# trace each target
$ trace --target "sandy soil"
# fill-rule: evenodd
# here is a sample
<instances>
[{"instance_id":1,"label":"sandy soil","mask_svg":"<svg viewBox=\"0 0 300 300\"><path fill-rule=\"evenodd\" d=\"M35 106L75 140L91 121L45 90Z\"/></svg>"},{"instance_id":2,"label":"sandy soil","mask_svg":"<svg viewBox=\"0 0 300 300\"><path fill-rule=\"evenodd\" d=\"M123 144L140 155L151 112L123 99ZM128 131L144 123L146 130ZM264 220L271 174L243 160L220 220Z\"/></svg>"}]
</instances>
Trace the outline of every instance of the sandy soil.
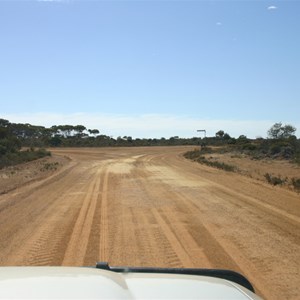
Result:
<instances>
[{"instance_id":1,"label":"sandy soil","mask_svg":"<svg viewBox=\"0 0 300 300\"><path fill-rule=\"evenodd\" d=\"M3 194L13 190L21 186L37 180L40 180L49 176L54 173L61 168L71 160L68 157L59 155L52 155L51 157L47 157L33 161L21 164L0 169L0 194Z\"/></svg>"},{"instance_id":2,"label":"sandy soil","mask_svg":"<svg viewBox=\"0 0 300 300\"><path fill-rule=\"evenodd\" d=\"M300 265L300 197L297 193L278 187L274 187L256 179L207 167L182 158L182 153L193 148L189 147L153 147L149 148L61 149L52 151L57 155L68 156L72 160L40 180L33 180L19 187L0 195L0 265L68 265L72 266L95 265L95 261L107 261L112 265L179 267L223 268L242 272L254 285L258 294L267 299L300 299L299 275Z\"/></svg>"},{"instance_id":3,"label":"sandy soil","mask_svg":"<svg viewBox=\"0 0 300 300\"><path fill-rule=\"evenodd\" d=\"M266 182L265 174L268 173L273 176L280 177L278 178L286 179L286 183L283 187L295 191L291 183L292 178L300 178L300 166L294 163L290 162L286 160L262 159L256 160L244 154L229 153L219 154L221 153L205 154L204 157L211 161L216 161L223 162L236 167L237 171L239 173L249 177L264 181Z\"/></svg>"}]
</instances>

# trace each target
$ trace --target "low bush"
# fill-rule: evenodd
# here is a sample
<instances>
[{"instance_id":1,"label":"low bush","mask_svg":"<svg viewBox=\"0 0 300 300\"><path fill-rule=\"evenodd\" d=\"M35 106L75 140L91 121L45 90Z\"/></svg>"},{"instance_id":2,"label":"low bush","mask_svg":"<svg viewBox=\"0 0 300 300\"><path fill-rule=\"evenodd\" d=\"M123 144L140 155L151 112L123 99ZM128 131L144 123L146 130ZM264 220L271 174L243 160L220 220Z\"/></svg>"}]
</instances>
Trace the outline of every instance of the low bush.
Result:
<instances>
[{"instance_id":1,"label":"low bush","mask_svg":"<svg viewBox=\"0 0 300 300\"><path fill-rule=\"evenodd\" d=\"M10 166L31 161L48 156L51 156L51 152L48 151L44 149L33 150L32 148L25 151L20 151L7 153L4 155L0 156L0 168L7 167L5 166Z\"/></svg>"},{"instance_id":2,"label":"low bush","mask_svg":"<svg viewBox=\"0 0 300 300\"><path fill-rule=\"evenodd\" d=\"M282 179L279 175L279 177L274 176L268 173L267 172L264 176L269 184L271 184L275 186L277 185L281 185L285 183L288 180L286 179Z\"/></svg>"},{"instance_id":3,"label":"low bush","mask_svg":"<svg viewBox=\"0 0 300 300\"><path fill-rule=\"evenodd\" d=\"M300 152L298 152L295 154L294 161L294 162L298 164L299 166L300 164Z\"/></svg>"},{"instance_id":4,"label":"low bush","mask_svg":"<svg viewBox=\"0 0 300 300\"><path fill-rule=\"evenodd\" d=\"M292 178L292 184L295 190L297 190L299 193L300 189L300 178Z\"/></svg>"},{"instance_id":5,"label":"low bush","mask_svg":"<svg viewBox=\"0 0 300 300\"><path fill-rule=\"evenodd\" d=\"M185 153L184 156L185 158L190 159L209 166L212 167L225 170L226 171L234 172L236 170L235 166L230 165L225 163L216 161L212 161L207 159L203 156L203 152L204 151L195 149L194 151L190 151Z\"/></svg>"},{"instance_id":6,"label":"low bush","mask_svg":"<svg viewBox=\"0 0 300 300\"><path fill-rule=\"evenodd\" d=\"M59 164L58 162L55 162L51 163L45 163L44 165L40 170L44 172L45 171L51 171L56 170Z\"/></svg>"},{"instance_id":7,"label":"low bush","mask_svg":"<svg viewBox=\"0 0 300 300\"><path fill-rule=\"evenodd\" d=\"M186 152L185 154L184 152L184 157L188 159L195 160L193 159L198 159L199 157L200 155L201 157L201 151L196 149L195 150Z\"/></svg>"},{"instance_id":8,"label":"low bush","mask_svg":"<svg viewBox=\"0 0 300 300\"><path fill-rule=\"evenodd\" d=\"M231 172L234 172L236 168L235 167L235 166L224 163L225 162L211 161L204 158L206 157L200 157L197 161L200 163L216 168Z\"/></svg>"},{"instance_id":9,"label":"low bush","mask_svg":"<svg viewBox=\"0 0 300 300\"><path fill-rule=\"evenodd\" d=\"M243 144L241 148L243 149L241 150L247 150L252 151L257 150L257 146L254 144L250 143L246 143L244 144Z\"/></svg>"}]
</instances>

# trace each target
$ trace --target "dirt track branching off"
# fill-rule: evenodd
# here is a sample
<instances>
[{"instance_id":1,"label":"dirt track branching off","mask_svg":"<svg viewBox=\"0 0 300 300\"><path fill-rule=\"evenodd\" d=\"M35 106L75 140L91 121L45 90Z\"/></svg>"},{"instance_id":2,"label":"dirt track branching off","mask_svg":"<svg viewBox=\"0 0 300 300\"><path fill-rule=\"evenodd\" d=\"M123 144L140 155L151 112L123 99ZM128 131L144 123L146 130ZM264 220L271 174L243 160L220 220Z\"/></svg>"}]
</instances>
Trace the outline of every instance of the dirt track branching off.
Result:
<instances>
[{"instance_id":1,"label":"dirt track branching off","mask_svg":"<svg viewBox=\"0 0 300 300\"><path fill-rule=\"evenodd\" d=\"M300 244L300 203L299 195L289 190L270 185L256 178L213 168L187 160L183 156L191 147L154 147L148 148L95 148L85 149L69 148L51 150L55 158L68 156L70 160L61 161L57 170L50 170L46 176L21 184L9 192L0 196L0 262L1 266L14 265L49 265L92 266L98 261L106 261L113 265L173 267L221 268L234 270L243 273L254 285L258 293L266 299L299 299L300 293L299 280ZM248 160L238 166L243 172ZM265 173L262 168L260 177Z\"/></svg>"}]
</instances>

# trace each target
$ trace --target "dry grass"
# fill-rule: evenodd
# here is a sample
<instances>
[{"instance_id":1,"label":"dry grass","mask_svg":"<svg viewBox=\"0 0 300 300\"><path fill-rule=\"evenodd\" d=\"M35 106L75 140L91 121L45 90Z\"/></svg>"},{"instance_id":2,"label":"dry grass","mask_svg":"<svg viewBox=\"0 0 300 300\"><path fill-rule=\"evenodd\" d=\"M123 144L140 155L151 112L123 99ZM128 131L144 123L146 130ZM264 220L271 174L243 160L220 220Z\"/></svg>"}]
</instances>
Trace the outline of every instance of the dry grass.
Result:
<instances>
[{"instance_id":1,"label":"dry grass","mask_svg":"<svg viewBox=\"0 0 300 300\"><path fill-rule=\"evenodd\" d=\"M220 153L220 151L212 153L203 153L196 149L195 151L191 151L185 154L185 157L194 160L204 163L213 167L220 166L225 166L221 169L226 169L226 166L230 166L233 170L233 171L249 177L275 185L276 185L293 190L300 191L300 166L285 160L281 160L268 158L257 160L245 154L237 152Z\"/></svg>"}]
</instances>

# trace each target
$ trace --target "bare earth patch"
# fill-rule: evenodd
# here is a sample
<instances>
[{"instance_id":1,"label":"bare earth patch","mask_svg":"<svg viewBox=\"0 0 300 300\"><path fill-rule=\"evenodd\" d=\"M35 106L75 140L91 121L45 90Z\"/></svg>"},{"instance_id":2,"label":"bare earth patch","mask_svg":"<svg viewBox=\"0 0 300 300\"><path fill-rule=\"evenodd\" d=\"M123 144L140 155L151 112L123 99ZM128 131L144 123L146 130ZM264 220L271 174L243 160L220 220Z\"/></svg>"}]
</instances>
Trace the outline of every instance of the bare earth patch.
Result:
<instances>
[{"instance_id":1,"label":"bare earth patch","mask_svg":"<svg viewBox=\"0 0 300 300\"><path fill-rule=\"evenodd\" d=\"M47 157L33 161L1 169L0 170L0 194L6 193L28 183L45 178L62 168L65 164L69 162L69 158L55 155L51 157Z\"/></svg>"}]
</instances>

